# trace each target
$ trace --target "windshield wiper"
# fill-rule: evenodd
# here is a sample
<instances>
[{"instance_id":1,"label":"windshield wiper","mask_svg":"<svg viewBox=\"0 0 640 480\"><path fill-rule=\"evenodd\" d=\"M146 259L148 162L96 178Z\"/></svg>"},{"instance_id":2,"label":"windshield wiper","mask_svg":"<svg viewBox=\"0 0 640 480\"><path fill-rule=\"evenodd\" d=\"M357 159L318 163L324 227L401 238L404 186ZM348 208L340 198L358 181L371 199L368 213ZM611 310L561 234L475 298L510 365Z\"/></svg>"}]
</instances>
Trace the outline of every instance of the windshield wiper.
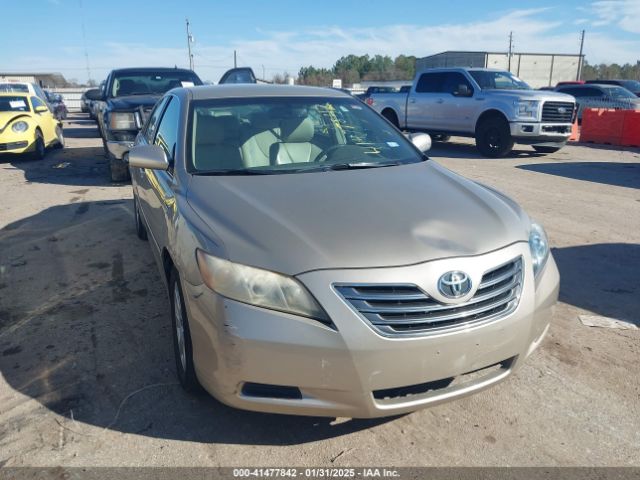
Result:
<instances>
[{"instance_id":1,"label":"windshield wiper","mask_svg":"<svg viewBox=\"0 0 640 480\"><path fill-rule=\"evenodd\" d=\"M377 168L395 166L403 164L405 162L394 161L392 162L363 162L341 163L331 163L312 168L305 168L298 170L301 172L324 171L332 171L356 169Z\"/></svg>"},{"instance_id":2,"label":"windshield wiper","mask_svg":"<svg viewBox=\"0 0 640 480\"><path fill-rule=\"evenodd\" d=\"M211 176L220 175L218 176L231 175L267 175L272 174L277 172L265 170L245 169L221 169L217 170L211 170L199 171L193 172L194 175Z\"/></svg>"}]
</instances>

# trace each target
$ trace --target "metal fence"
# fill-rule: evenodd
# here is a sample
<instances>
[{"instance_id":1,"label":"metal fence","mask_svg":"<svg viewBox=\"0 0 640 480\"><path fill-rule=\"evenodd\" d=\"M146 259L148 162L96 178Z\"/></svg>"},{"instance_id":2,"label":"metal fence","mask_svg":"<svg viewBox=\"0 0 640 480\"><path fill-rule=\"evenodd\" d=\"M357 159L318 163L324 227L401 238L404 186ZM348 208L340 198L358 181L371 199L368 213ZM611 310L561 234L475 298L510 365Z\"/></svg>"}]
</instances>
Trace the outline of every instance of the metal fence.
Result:
<instances>
[{"instance_id":1,"label":"metal fence","mask_svg":"<svg viewBox=\"0 0 640 480\"><path fill-rule=\"evenodd\" d=\"M77 112L81 111L81 95L89 88L56 88L49 91L62 95L63 99L68 111Z\"/></svg>"}]
</instances>

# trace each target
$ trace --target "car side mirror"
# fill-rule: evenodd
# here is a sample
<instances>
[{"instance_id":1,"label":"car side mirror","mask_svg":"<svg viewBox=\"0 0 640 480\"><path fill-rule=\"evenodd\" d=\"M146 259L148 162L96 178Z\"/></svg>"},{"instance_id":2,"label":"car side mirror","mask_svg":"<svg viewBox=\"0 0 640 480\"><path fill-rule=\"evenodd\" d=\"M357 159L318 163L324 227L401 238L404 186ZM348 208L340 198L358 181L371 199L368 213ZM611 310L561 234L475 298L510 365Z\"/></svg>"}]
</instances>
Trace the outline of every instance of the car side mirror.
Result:
<instances>
[{"instance_id":1,"label":"car side mirror","mask_svg":"<svg viewBox=\"0 0 640 480\"><path fill-rule=\"evenodd\" d=\"M103 100L102 92L99 90L89 90L85 93L85 97L89 100L95 101L99 101Z\"/></svg>"},{"instance_id":2,"label":"car side mirror","mask_svg":"<svg viewBox=\"0 0 640 480\"><path fill-rule=\"evenodd\" d=\"M167 170L169 167L169 162L166 153L163 148L157 145L139 145L131 148L128 155L129 165L134 167L158 170Z\"/></svg>"},{"instance_id":3,"label":"car side mirror","mask_svg":"<svg viewBox=\"0 0 640 480\"><path fill-rule=\"evenodd\" d=\"M424 153L431 149L432 141L430 135L423 133L412 133L408 137L416 148Z\"/></svg>"},{"instance_id":4,"label":"car side mirror","mask_svg":"<svg viewBox=\"0 0 640 480\"><path fill-rule=\"evenodd\" d=\"M454 96L463 97L468 97L472 96L473 93L469 87L465 84L459 84L454 92Z\"/></svg>"},{"instance_id":5,"label":"car side mirror","mask_svg":"<svg viewBox=\"0 0 640 480\"><path fill-rule=\"evenodd\" d=\"M42 105L40 106L36 106L34 109L35 112L38 113L44 113L48 111L48 109L46 106Z\"/></svg>"}]
</instances>

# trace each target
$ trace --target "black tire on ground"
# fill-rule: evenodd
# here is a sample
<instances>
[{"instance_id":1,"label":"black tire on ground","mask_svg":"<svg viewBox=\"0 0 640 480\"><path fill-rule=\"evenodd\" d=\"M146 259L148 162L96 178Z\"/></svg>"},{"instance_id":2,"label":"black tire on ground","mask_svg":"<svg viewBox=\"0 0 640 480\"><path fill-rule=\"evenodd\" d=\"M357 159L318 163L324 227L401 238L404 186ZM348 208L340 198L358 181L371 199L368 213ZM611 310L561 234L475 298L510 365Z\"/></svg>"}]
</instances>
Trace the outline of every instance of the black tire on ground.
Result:
<instances>
[{"instance_id":1,"label":"black tire on ground","mask_svg":"<svg viewBox=\"0 0 640 480\"><path fill-rule=\"evenodd\" d=\"M122 182L126 181L130 179L129 169L127 164L121 160L117 159L113 157L110 157L110 176L112 182Z\"/></svg>"},{"instance_id":2,"label":"black tire on ground","mask_svg":"<svg viewBox=\"0 0 640 480\"><path fill-rule=\"evenodd\" d=\"M547 154L551 154L556 152L560 150L562 148L560 147L539 146L533 146L533 149L537 152Z\"/></svg>"},{"instance_id":3,"label":"black tire on ground","mask_svg":"<svg viewBox=\"0 0 640 480\"><path fill-rule=\"evenodd\" d=\"M491 158L499 158L504 157L510 153L513 147L514 142L511 136L508 122L504 119L496 116L482 120L476 129L476 146L482 155Z\"/></svg>"},{"instance_id":4,"label":"black tire on ground","mask_svg":"<svg viewBox=\"0 0 640 480\"><path fill-rule=\"evenodd\" d=\"M431 136L433 141L438 142L445 142L449 141L451 137L450 135L435 134Z\"/></svg>"},{"instance_id":5,"label":"black tire on ground","mask_svg":"<svg viewBox=\"0 0 640 480\"><path fill-rule=\"evenodd\" d=\"M187 313L184 302L179 276L177 271L173 269L170 275L169 286L169 292L171 308L173 339L177 373L180 382L182 386L187 392L194 393L200 392L202 388L198 381L193 363L193 354L190 330Z\"/></svg>"},{"instance_id":6,"label":"black tire on ground","mask_svg":"<svg viewBox=\"0 0 640 480\"><path fill-rule=\"evenodd\" d=\"M61 126L57 126L56 129L56 134L57 140L54 146L54 148L59 149L63 149L65 145L65 142L63 130Z\"/></svg>"},{"instance_id":7,"label":"black tire on ground","mask_svg":"<svg viewBox=\"0 0 640 480\"><path fill-rule=\"evenodd\" d=\"M38 160L44 159L46 152L46 147L43 135L40 129L36 129L35 134L35 139L34 143L35 147L33 152L31 154L32 158Z\"/></svg>"},{"instance_id":8,"label":"black tire on ground","mask_svg":"<svg viewBox=\"0 0 640 480\"><path fill-rule=\"evenodd\" d=\"M142 219L139 208L139 202L135 193L134 193L133 197L134 205L134 218L136 230L137 237L141 240L145 241L148 240L148 236L146 227Z\"/></svg>"},{"instance_id":9,"label":"black tire on ground","mask_svg":"<svg viewBox=\"0 0 640 480\"><path fill-rule=\"evenodd\" d=\"M382 112L382 116L384 117L396 127L399 128L399 122L397 116L395 112L391 110L385 110Z\"/></svg>"}]
</instances>

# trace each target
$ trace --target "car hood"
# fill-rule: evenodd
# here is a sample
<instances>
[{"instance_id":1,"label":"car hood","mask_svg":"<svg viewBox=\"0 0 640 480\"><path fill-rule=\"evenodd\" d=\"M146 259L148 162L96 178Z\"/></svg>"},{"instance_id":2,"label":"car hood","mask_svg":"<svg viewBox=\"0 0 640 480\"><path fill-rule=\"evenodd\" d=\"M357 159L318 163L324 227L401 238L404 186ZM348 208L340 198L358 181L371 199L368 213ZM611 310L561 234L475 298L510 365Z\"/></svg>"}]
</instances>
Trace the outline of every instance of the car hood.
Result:
<instances>
[{"instance_id":1,"label":"car hood","mask_svg":"<svg viewBox=\"0 0 640 480\"><path fill-rule=\"evenodd\" d=\"M132 95L130 96L123 96L109 99L109 105L111 109L120 110L133 110L141 106L144 107L153 107L157 101L161 98L161 95Z\"/></svg>"},{"instance_id":2,"label":"car hood","mask_svg":"<svg viewBox=\"0 0 640 480\"><path fill-rule=\"evenodd\" d=\"M504 97L509 99L513 98L514 100L519 99L551 101L557 101L574 102L575 100L573 96L560 92L537 90L502 90L497 89L493 90L485 90L486 92L490 92L493 97Z\"/></svg>"},{"instance_id":3,"label":"car hood","mask_svg":"<svg viewBox=\"0 0 640 480\"><path fill-rule=\"evenodd\" d=\"M513 201L485 187L459 176L431 161L408 165L360 170L256 176L193 176L188 188L188 201L193 209L210 228L217 241L223 243L226 257L232 261L293 275L311 270L395 266L413 264L444 257L476 255L528 239L529 218Z\"/></svg>"},{"instance_id":4,"label":"car hood","mask_svg":"<svg viewBox=\"0 0 640 480\"><path fill-rule=\"evenodd\" d=\"M28 112L10 111L12 112L0 112L0 133L3 132L8 125L10 123L14 120L23 117L31 118L31 114Z\"/></svg>"}]
</instances>

